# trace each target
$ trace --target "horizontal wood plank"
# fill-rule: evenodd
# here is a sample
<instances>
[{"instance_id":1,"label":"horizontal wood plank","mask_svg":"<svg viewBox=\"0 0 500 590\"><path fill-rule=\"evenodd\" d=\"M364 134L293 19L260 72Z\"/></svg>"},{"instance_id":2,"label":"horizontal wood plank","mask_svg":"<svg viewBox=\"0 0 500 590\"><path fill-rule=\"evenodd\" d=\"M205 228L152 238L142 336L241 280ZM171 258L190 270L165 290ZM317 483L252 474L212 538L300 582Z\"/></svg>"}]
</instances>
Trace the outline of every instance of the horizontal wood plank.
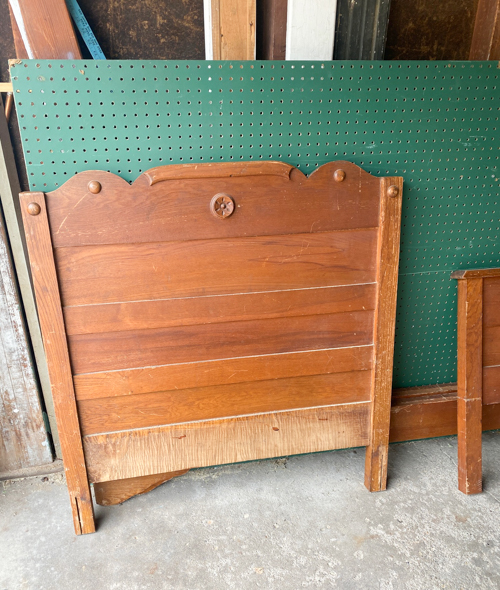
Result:
<instances>
[{"instance_id":1,"label":"horizontal wood plank","mask_svg":"<svg viewBox=\"0 0 500 590\"><path fill-rule=\"evenodd\" d=\"M281 317L335 313L347 311L373 310L375 306L375 284L364 284L344 286L284 291L190 298L166 299L83 306L64 307L66 331L68 335L149 329L187 325L206 324Z\"/></svg>"},{"instance_id":2,"label":"horizontal wood plank","mask_svg":"<svg viewBox=\"0 0 500 590\"><path fill-rule=\"evenodd\" d=\"M371 344L373 339L373 311L359 311L333 314L234 322L133 331L69 336L68 340L73 370L75 374L122 369L258 355L272 354L304 350L314 350Z\"/></svg>"},{"instance_id":3,"label":"horizontal wood plank","mask_svg":"<svg viewBox=\"0 0 500 590\"><path fill-rule=\"evenodd\" d=\"M90 435L83 438L89 479L92 483L207 466L216 465L334 449L367 445L369 440L369 425L370 403L361 403L312 409L296 410L218 420L135 430L121 433Z\"/></svg>"},{"instance_id":4,"label":"horizontal wood plank","mask_svg":"<svg viewBox=\"0 0 500 590\"><path fill-rule=\"evenodd\" d=\"M231 163L163 166L144 173L131 185L116 175L101 171L80 172L55 191L47 194L48 209L54 247L123 243L156 242L246 236L320 232L336 230L374 227L378 225L380 179L370 175L350 162L333 162L320 167L308 177L289 165L277 162L247 162L243 164ZM212 197L219 193L229 194L235 201L235 211L231 217L222 221L214 217L209 208ZM103 188L96 194L89 192L88 183L97 180ZM343 182L332 182L332 176L340 168L346 173Z\"/></svg>"},{"instance_id":5,"label":"horizontal wood plank","mask_svg":"<svg viewBox=\"0 0 500 590\"><path fill-rule=\"evenodd\" d=\"M231 384L254 381L321 374L368 370L372 368L373 346L364 346L278 354L161 366L97 373L81 374L73 377L77 400L84 400L126 395L135 395L159 391L212 386L220 384Z\"/></svg>"},{"instance_id":6,"label":"horizontal wood plank","mask_svg":"<svg viewBox=\"0 0 500 590\"><path fill-rule=\"evenodd\" d=\"M133 396L116 397L79 401L78 408L82 434L90 434L196 421L303 408L369 401L371 376L369 370L356 372L341 373L259 381L209 387L158 392Z\"/></svg>"},{"instance_id":7,"label":"horizontal wood plank","mask_svg":"<svg viewBox=\"0 0 500 590\"><path fill-rule=\"evenodd\" d=\"M111 302L255 292L367 283L375 281L377 229L279 236L104 246L55 249L55 255L61 287L61 295L64 306Z\"/></svg>"}]
</instances>

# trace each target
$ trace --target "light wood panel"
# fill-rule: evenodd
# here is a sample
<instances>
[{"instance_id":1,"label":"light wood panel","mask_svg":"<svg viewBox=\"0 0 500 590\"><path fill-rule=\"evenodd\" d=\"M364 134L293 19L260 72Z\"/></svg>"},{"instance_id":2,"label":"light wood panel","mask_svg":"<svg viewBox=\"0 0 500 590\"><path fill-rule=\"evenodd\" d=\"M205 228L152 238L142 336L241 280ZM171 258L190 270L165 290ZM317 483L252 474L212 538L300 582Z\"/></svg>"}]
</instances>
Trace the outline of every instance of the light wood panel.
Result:
<instances>
[{"instance_id":1,"label":"light wood panel","mask_svg":"<svg viewBox=\"0 0 500 590\"><path fill-rule=\"evenodd\" d=\"M483 364L485 367L490 366L495 366L500 365L500 325L497 326L485 324L483 328L483 341L482 345L483 353Z\"/></svg>"},{"instance_id":2,"label":"light wood panel","mask_svg":"<svg viewBox=\"0 0 500 590\"><path fill-rule=\"evenodd\" d=\"M87 171L77 174L56 190L46 195L54 247L124 243L136 243L280 234L305 233L373 227L378 226L379 200L373 197L379 190L379 180L351 163L342 161L323 165L307 177L297 169L280 162L258 162L163 166L146 171L131 185L116 175L101 171ZM209 205L213 196L219 193L229 194L235 201L236 209L233 215L225 220L216 219L210 211ZM346 175L341 182L332 181L336 170L342 170ZM96 193L89 192L89 182L99 182L101 189Z\"/></svg>"},{"instance_id":3,"label":"light wood panel","mask_svg":"<svg viewBox=\"0 0 500 590\"><path fill-rule=\"evenodd\" d=\"M297 290L195 298L169 299L97 305L65 307L63 311L68 335L97 333L117 331L155 329L155 328L254 320L260 318L269 318L336 313L348 311L373 310L375 306L375 283L325 288Z\"/></svg>"},{"instance_id":4,"label":"light wood panel","mask_svg":"<svg viewBox=\"0 0 500 590\"><path fill-rule=\"evenodd\" d=\"M377 229L368 229L283 236L204 240L177 242L104 246L90 246L83 248L58 248L55 253L63 304L70 305L193 296L292 289L375 282Z\"/></svg>"},{"instance_id":5,"label":"light wood panel","mask_svg":"<svg viewBox=\"0 0 500 590\"><path fill-rule=\"evenodd\" d=\"M21 193L20 198L27 243L40 322L55 406L67 483L71 501L73 520L76 534L94 533L95 527L91 495L88 483L76 405L70 363L67 346L57 278L53 258L50 234L43 193Z\"/></svg>"},{"instance_id":6,"label":"light wood panel","mask_svg":"<svg viewBox=\"0 0 500 590\"><path fill-rule=\"evenodd\" d=\"M334 314L222 323L148 330L70 336L68 340L74 374L189 362L296 351L365 345L373 342L373 312L361 311Z\"/></svg>"},{"instance_id":7,"label":"light wood panel","mask_svg":"<svg viewBox=\"0 0 500 590\"><path fill-rule=\"evenodd\" d=\"M188 388L213 386L219 384L232 384L255 380L278 379L287 377L367 370L371 369L373 360L373 346L364 346L247 357L203 362L140 368L127 370L75 375L74 381L77 400L84 400L126 395L135 395L169 389L181 390Z\"/></svg>"},{"instance_id":8,"label":"light wood panel","mask_svg":"<svg viewBox=\"0 0 500 590\"><path fill-rule=\"evenodd\" d=\"M208 51L207 59L222 60L254 60L256 53L256 0L211 0L205 3L205 9L211 8L212 42L212 53ZM211 34L207 30L206 35Z\"/></svg>"},{"instance_id":9,"label":"light wood panel","mask_svg":"<svg viewBox=\"0 0 500 590\"><path fill-rule=\"evenodd\" d=\"M337 448L364 446L369 443L369 402L305 410L297 410L218 420L135 430L123 433L92 435L83 438L89 476L91 482L106 481L198 467L320 451Z\"/></svg>"},{"instance_id":10,"label":"light wood panel","mask_svg":"<svg viewBox=\"0 0 500 590\"><path fill-rule=\"evenodd\" d=\"M389 439L393 360L400 242L400 235L403 181L402 177L385 177L381 179L380 228L377 256L379 263L377 274L378 289L374 331L374 352L376 360L372 377L372 394L371 429L370 444L366 450L365 475L365 485L371 491L381 491L386 489L387 473L387 459Z\"/></svg>"},{"instance_id":11,"label":"light wood panel","mask_svg":"<svg viewBox=\"0 0 500 590\"><path fill-rule=\"evenodd\" d=\"M364 371L257 381L192 389L174 390L137 395L96 399L77 402L82 431L84 435L106 432L118 431L170 424L286 410L366 401L370 400L370 371Z\"/></svg>"}]
</instances>

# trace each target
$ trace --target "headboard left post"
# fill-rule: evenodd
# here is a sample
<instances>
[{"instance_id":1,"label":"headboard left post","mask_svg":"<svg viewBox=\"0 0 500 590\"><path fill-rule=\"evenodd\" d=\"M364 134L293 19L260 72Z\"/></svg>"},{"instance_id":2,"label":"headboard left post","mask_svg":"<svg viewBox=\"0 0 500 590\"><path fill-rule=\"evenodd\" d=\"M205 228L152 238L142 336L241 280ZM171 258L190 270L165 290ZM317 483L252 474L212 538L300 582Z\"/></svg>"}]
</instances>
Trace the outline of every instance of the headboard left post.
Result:
<instances>
[{"instance_id":1,"label":"headboard left post","mask_svg":"<svg viewBox=\"0 0 500 590\"><path fill-rule=\"evenodd\" d=\"M84 457L72 375L68 350L65 326L61 307L59 290L44 192L26 192L20 194L20 201L34 286L38 308L38 312L50 377L67 483L70 496L75 531L77 535L95 532L95 525L92 500Z\"/></svg>"}]
</instances>

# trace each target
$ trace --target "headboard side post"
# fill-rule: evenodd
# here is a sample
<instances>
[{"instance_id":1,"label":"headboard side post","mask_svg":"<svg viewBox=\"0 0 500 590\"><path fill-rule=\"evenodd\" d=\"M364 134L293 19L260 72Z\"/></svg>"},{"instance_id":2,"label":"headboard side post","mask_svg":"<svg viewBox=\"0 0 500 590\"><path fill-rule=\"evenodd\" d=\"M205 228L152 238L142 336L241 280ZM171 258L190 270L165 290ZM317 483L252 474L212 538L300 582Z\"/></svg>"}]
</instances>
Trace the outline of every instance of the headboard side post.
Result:
<instances>
[{"instance_id":1,"label":"headboard side post","mask_svg":"<svg viewBox=\"0 0 500 590\"><path fill-rule=\"evenodd\" d=\"M377 296L374 330L374 368L372 377L371 394L372 408L370 430L370 444L366 449L365 472L365 485L369 491L381 491L386 489L389 434L394 348L395 322L398 276L403 179L399 177L385 177L380 179L380 220L378 241Z\"/></svg>"},{"instance_id":2,"label":"headboard side post","mask_svg":"<svg viewBox=\"0 0 500 590\"><path fill-rule=\"evenodd\" d=\"M76 534L83 534L95 532L95 526L92 501L83 450L65 328L60 300L60 296L44 192L26 192L20 194L20 202L41 329L51 383L67 483L70 496L74 525Z\"/></svg>"}]
</instances>

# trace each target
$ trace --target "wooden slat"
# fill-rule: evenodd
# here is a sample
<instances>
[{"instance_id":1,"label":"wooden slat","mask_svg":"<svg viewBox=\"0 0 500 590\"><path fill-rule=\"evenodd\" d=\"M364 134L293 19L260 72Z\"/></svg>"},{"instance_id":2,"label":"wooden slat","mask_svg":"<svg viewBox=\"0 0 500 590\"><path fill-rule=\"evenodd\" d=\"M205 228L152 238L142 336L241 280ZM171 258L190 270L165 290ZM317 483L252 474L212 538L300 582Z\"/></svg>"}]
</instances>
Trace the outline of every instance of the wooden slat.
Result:
<instances>
[{"instance_id":1,"label":"wooden slat","mask_svg":"<svg viewBox=\"0 0 500 590\"><path fill-rule=\"evenodd\" d=\"M85 400L117 396L132 395L172 389L178 390L197 387L206 387L222 384L232 384L253 381L310 375L369 370L372 366L373 347L369 345L354 347L278 354L211 361L97 373L75 375L74 382L77 400Z\"/></svg>"},{"instance_id":2,"label":"wooden slat","mask_svg":"<svg viewBox=\"0 0 500 590\"><path fill-rule=\"evenodd\" d=\"M224 322L245 321L259 319L334 313L348 311L373 310L375 305L375 284L364 284L337 287L222 296L159 300L85 306L66 307L63 311L68 335L131 330L140 330L185 325L208 324Z\"/></svg>"},{"instance_id":3,"label":"wooden slat","mask_svg":"<svg viewBox=\"0 0 500 590\"><path fill-rule=\"evenodd\" d=\"M11 12L15 18L20 35L29 58L34 59L51 59L55 58L66 59L81 59L81 54L66 4L64 0L10 0ZM16 38L16 50L19 42Z\"/></svg>"},{"instance_id":4,"label":"wooden slat","mask_svg":"<svg viewBox=\"0 0 500 590\"><path fill-rule=\"evenodd\" d=\"M213 55L208 58L218 60L254 60L256 48L256 0L211 0L212 42Z\"/></svg>"},{"instance_id":5,"label":"wooden slat","mask_svg":"<svg viewBox=\"0 0 500 590\"><path fill-rule=\"evenodd\" d=\"M370 444L366 450L365 475L365 485L371 491L380 491L386 489L387 471L387 459L389 439L395 326L399 257L403 178L399 177L385 177L380 180L381 200L380 231L377 258L379 262L377 274L378 292L375 316L374 345L375 362L372 385L372 403Z\"/></svg>"},{"instance_id":6,"label":"wooden slat","mask_svg":"<svg viewBox=\"0 0 500 590\"><path fill-rule=\"evenodd\" d=\"M459 489L467 495L482 492L482 468L481 445L482 423L482 351L483 333L482 302L483 278L473 278L458 280L458 311L457 334L458 348L457 371L457 388L458 392L457 407L458 451L458 479Z\"/></svg>"},{"instance_id":7,"label":"wooden slat","mask_svg":"<svg viewBox=\"0 0 500 590\"><path fill-rule=\"evenodd\" d=\"M75 532L79 534L94 532L95 528L91 495L88 483L70 366L56 273L53 260L50 234L43 193L20 193L21 205L35 292L37 299L38 311L55 405L56 414L68 488L70 495ZM39 214L35 215L28 214L28 204L38 203L40 210Z\"/></svg>"},{"instance_id":8,"label":"wooden slat","mask_svg":"<svg viewBox=\"0 0 500 590\"><path fill-rule=\"evenodd\" d=\"M470 60L496 60L500 59L500 0L478 0L475 22L469 57Z\"/></svg>"},{"instance_id":9,"label":"wooden slat","mask_svg":"<svg viewBox=\"0 0 500 590\"><path fill-rule=\"evenodd\" d=\"M96 503L100 505L107 506L120 504L134 496L147 493L166 482L174 478L184 474L189 470L183 470L174 472L144 476L107 482L94 483L94 491Z\"/></svg>"},{"instance_id":10,"label":"wooden slat","mask_svg":"<svg viewBox=\"0 0 500 590\"><path fill-rule=\"evenodd\" d=\"M70 336L68 340L74 374L190 362L246 356L364 345L373 343L373 312L361 311L335 314L222 323L148 330Z\"/></svg>"},{"instance_id":11,"label":"wooden slat","mask_svg":"<svg viewBox=\"0 0 500 590\"><path fill-rule=\"evenodd\" d=\"M105 432L118 431L171 424L304 408L368 401L370 397L370 371L359 371L348 373L339 373L251 382L192 389L174 390L138 395L97 399L78 402L78 408L82 431L85 435Z\"/></svg>"},{"instance_id":12,"label":"wooden slat","mask_svg":"<svg viewBox=\"0 0 500 590\"><path fill-rule=\"evenodd\" d=\"M369 402L305 410L297 410L203 422L199 422L137 430L129 432L86 436L83 440L90 480L94 482L113 480L200 467L333 449L368 445L369 438Z\"/></svg>"},{"instance_id":13,"label":"wooden slat","mask_svg":"<svg viewBox=\"0 0 500 590\"><path fill-rule=\"evenodd\" d=\"M492 367L487 367L483 368L483 377L482 400L484 405L495 404L500 403L500 366L494 366Z\"/></svg>"},{"instance_id":14,"label":"wooden slat","mask_svg":"<svg viewBox=\"0 0 500 590\"><path fill-rule=\"evenodd\" d=\"M210 164L203 164L184 170L183 165L163 166L144 173L131 185L116 175L101 171L86 171L74 176L56 190L46 195L54 247L122 243L136 243L262 235L304 233L374 227L378 226L379 201L378 192L379 180L350 162L336 162L323 165L307 177L297 169L279 162L271 162L265 167L256 162L257 168L248 163L236 166L232 163L222 163L221 177L214 177L220 168ZM216 219L208 207L213 196L222 192L230 195L235 201L236 209L232 216L224 220ZM332 177L338 168L346 172L343 182L332 182ZM98 181L102 188L96 195L89 191L88 186L91 181Z\"/></svg>"},{"instance_id":15,"label":"wooden slat","mask_svg":"<svg viewBox=\"0 0 500 590\"><path fill-rule=\"evenodd\" d=\"M73 305L180 297L281 290L375 282L377 230L366 230L297 235L147 244L138 244L76 248L63 248L56 250L56 260L64 305Z\"/></svg>"}]
</instances>

